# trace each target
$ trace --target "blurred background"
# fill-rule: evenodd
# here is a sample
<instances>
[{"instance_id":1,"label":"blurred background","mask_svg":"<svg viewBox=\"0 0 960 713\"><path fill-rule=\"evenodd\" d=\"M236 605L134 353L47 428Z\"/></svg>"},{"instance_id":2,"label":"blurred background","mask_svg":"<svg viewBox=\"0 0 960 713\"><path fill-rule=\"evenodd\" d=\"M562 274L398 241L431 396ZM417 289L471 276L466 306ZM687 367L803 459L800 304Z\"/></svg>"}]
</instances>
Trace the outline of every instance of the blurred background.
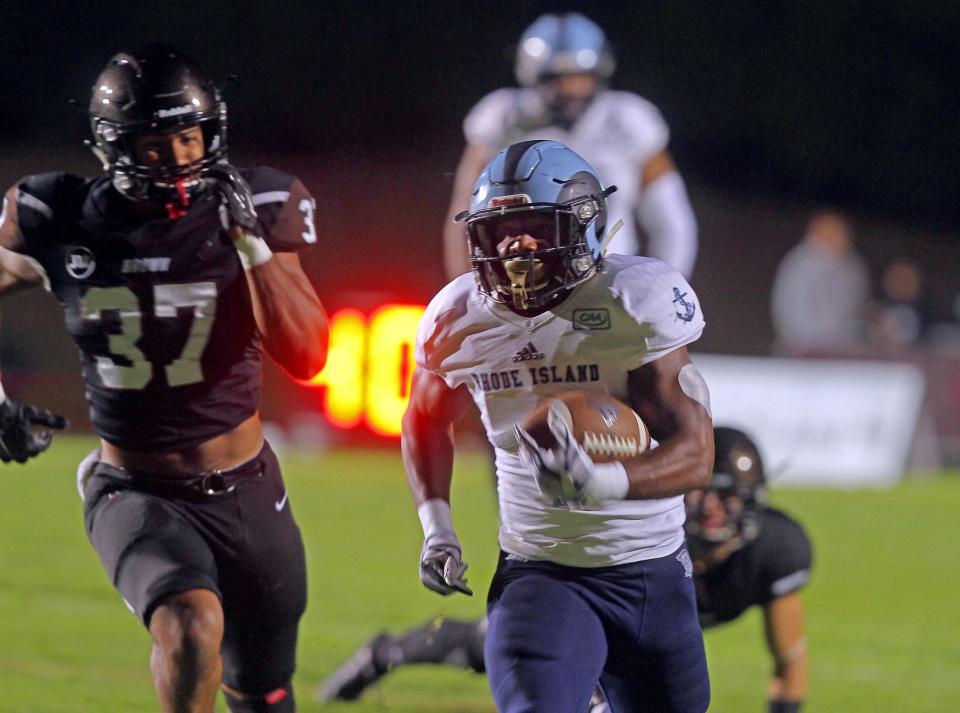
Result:
<instances>
[{"instance_id":1,"label":"blurred background","mask_svg":"<svg viewBox=\"0 0 960 713\"><path fill-rule=\"evenodd\" d=\"M659 106L672 130L670 150L686 180L699 223L700 248L693 279L709 324L697 349L721 354L879 358L915 364L925 384L923 463L960 461L960 376L957 319L960 308L960 171L960 95L956 79L960 6L946 2L732 2L478 3L310 2L259 3L199 0L187 3L3 3L0 9L0 87L0 179L7 186L24 174L59 169L95 175L100 166L82 144L88 133L84 108L92 81L113 52L161 40L185 50L227 87L232 159L240 165L267 163L299 175L318 199L319 248L309 257L308 269L328 310L357 309L366 317L385 304L425 304L445 280L439 255L442 223L463 138L461 120L476 101L495 88L514 85L513 60L518 35L542 12L579 9L604 27L619 62L611 86L639 93ZM770 308L777 266L804 235L811 211L827 204L849 215L854 249L867 267L869 283L851 339L798 346L778 331ZM58 308L47 295L28 295L4 308L0 355L9 390L65 410L82 429L86 420L74 348L61 328ZM265 413L288 432L300 424L317 439L316 413L324 410L327 387L302 388L269 373ZM372 432L362 403L363 418L349 415L326 438L361 440ZM322 384L367 376L328 374ZM402 372L396 380L401 407L405 380Z\"/></svg>"},{"instance_id":2,"label":"blurred background","mask_svg":"<svg viewBox=\"0 0 960 713\"><path fill-rule=\"evenodd\" d=\"M461 120L477 100L498 87L514 85L513 60L519 34L542 12L581 10L604 28L619 62L611 86L635 92L659 106L671 128L670 150L684 177L699 224L700 250L692 279L708 323L695 355L711 386L717 420L753 433L778 481L815 487L776 494L808 525L817 553L810 596L814 663L811 711L953 711L957 694L956 606L940 593L958 587L955 520L960 444L960 88L960 3L944 1L794 2L379 2L202 0L149 3L0 2L0 183L7 187L23 175L57 169L95 176L101 167L83 144L89 133L85 108L92 81L113 53L159 40L188 52L227 89L232 160L239 165L269 164L299 176L318 199L318 248L306 257L307 270L335 323L335 360L310 384L296 384L268 365L263 410L277 446L301 446L284 463L311 552L311 594L317 601L302 631L301 680L307 691L379 626L404 627L441 606L421 592L413 571L420 535L405 493L395 438L410 371L410 350L418 311L444 283L440 236L463 138ZM144 638L120 606L84 540L68 472L92 442L75 348L62 327L62 313L50 294L22 294L0 304L0 364L7 393L68 414L80 436L28 466L35 478L9 478L0 518L12 531L38 534L0 546L0 690L0 708L20 711L151 710ZM864 285L846 332L813 340L792 330L800 322L818 325L830 317L774 310L775 296L814 290L781 275L785 257L810 233L809 218L825 205L848 216L849 254L863 269ZM767 665L756 615L745 629L708 635L720 711L758 710ZM484 682L443 673L402 675L369 710L490 711ZM473 583L482 591L495 561L493 500L484 455L458 460L457 497L476 506L458 511L466 547L474 552ZM443 602L444 612L475 616L483 606L479 598ZM822 486L889 485L908 472L913 478L877 492L825 490ZM317 459L316 448L360 445L366 451L339 450ZM462 424L463 442L476 438L476 422ZM57 694L68 681L78 686L75 700ZM104 643L82 645L96 627Z\"/></svg>"}]
</instances>

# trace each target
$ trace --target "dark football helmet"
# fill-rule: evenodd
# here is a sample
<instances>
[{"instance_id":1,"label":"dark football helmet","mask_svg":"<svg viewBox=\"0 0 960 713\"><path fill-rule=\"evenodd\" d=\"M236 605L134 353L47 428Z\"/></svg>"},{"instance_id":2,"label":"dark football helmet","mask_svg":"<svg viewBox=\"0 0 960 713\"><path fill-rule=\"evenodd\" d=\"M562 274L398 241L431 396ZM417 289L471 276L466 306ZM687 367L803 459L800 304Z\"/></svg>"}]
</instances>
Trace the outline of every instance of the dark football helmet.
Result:
<instances>
[{"instance_id":1,"label":"dark football helmet","mask_svg":"<svg viewBox=\"0 0 960 713\"><path fill-rule=\"evenodd\" d=\"M754 442L744 432L728 427L716 427L714 431L715 459L711 481L707 488L689 493L686 498L687 514L685 529L692 552L709 550L737 538L744 542L755 539L759 531L758 513L767 504L766 478L761 456Z\"/></svg>"},{"instance_id":2,"label":"dark football helmet","mask_svg":"<svg viewBox=\"0 0 960 713\"><path fill-rule=\"evenodd\" d=\"M556 141L528 141L512 145L500 151L481 172L474 186L469 210L459 215L457 220L465 220L470 255L480 292L522 314L542 312L561 301L573 287L592 276L601 264L606 243L606 199L616 188L604 189L591 166L571 149ZM508 237L527 234L537 241L537 249L512 254L507 248Z\"/></svg>"},{"instance_id":3,"label":"dark football helmet","mask_svg":"<svg viewBox=\"0 0 960 713\"><path fill-rule=\"evenodd\" d=\"M203 183L199 178L204 169L226 159L227 108L216 86L190 57L174 49L161 45L152 45L134 54L120 53L113 56L94 84L88 109L93 133L91 148L109 172L117 189L130 198L165 202L182 195L187 182L191 190L202 189ZM147 166L138 163L133 147L133 137L144 132L160 132L197 125L202 131L205 150L203 158L186 165Z\"/></svg>"}]
</instances>

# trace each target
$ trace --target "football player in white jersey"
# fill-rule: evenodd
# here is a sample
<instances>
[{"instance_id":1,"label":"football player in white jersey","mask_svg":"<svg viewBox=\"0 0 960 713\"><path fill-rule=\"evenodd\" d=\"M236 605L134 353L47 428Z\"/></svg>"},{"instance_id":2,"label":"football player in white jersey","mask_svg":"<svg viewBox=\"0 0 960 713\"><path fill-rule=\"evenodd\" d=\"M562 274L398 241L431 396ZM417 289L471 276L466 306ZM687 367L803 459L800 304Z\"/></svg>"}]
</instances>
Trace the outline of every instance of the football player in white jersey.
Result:
<instances>
[{"instance_id":1,"label":"football player in white jersey","mask_svg":"<svg viewBox=\"0 0 960 713\"><path fill-rule=\"evenodd\" d=\"M468 206L471 188L478 173L501 147L527 139L551 139L563 142L590 162L605 185L617 185L620 192L609 201L610 225L622 219L625 226L610 243L609 252L648 255L663 260L690 279L697 253L697 224L683 181L668 150L669 128L655 105L633 93L608 89L606 85L616 66L602 29L579 13L540 16L524 33L517 48L516 75L521 88L501 88L484 97L468 114L463 124L467 144L458 163L444 236L445 265L449 279L471 269L462 229L452 219ZM648 239L643 245L635 228L635 216Z\"/></svg>"},{"instance_id":2,"label":"football player in white jersey","mask_svg":"<svg viewBox=\"0 0 960 713\"><path fill-rule=\"evenodd\" d=\"M422 583L440 594L470 593L449 503L453 448L449 426L474 401L496 454L502 557L490 591L485 661L499 711L585 711L598 681L614 711L703 713L709 703L709 684L693 589L692 564L685 547L683 493L708 483L714 454L708 392L685 347L700 336L704 323L696 296L680 273L656 259L604 254L608 239L606 200L616 188L604 189L590 165L568 147L553 141L528 141L509 146L494 157L477 179L465 220L475 274L454 279L430 302L419 328L411 398L403 422L402 448L408 479L425 535L420 564ZM571 389L608 393L632 405L660 445L643 454L608 464L594 464L559 421L551 423L558 446L543 450L516 425L544 398Z\"/></svg>"}]
</instances>

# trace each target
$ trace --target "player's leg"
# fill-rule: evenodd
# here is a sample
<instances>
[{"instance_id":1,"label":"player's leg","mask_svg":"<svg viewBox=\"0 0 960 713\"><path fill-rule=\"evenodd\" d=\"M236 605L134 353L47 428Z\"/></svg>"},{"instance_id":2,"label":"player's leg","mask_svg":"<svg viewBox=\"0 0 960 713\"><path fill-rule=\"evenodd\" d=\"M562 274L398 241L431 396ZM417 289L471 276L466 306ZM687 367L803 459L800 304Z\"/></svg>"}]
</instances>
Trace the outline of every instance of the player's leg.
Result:
<instances>
[{"instance_id":1,"label":"player's leg","mask_svg":"<svg viewBox=\"0 0 960 713\"><path fill-rule=\"evenodd\" d=\"M194 589L165 598L155 609L150 619L149 630L154 642L150 660L152 677L164 713L208 713L212 710L222 675L222 664L219 652L223 633L223 614L219 600L213 592L205 589Z\"/></svg>"},{"instance_id":2,"label":"player's leg","mask_svg":"<svg viewBox=\"0 0 960 713\"><path fill-rule=\"evenodd\" d=\"M572 584L564 578L558 567L544 563L510 561L502 559L491 588L485 658L493 698L500 713L585 713L607 655L607 645L602 625L596 614Z\"/></svg>"},{"instance_id":3,"label":"player's leg","mask_svg":"<svg viewBox=\"0 0 960 713\"><path fill-rule=\"evenodd\" d=\"M601 685L612 713L704 713L709 706L710 690L702 633L697 619L695 595L689 558L684 547L674 553L662 558L624 566L642 568L642 598L634 603L637 626L622 627L622 635L610 634L610 656L601 679Z\"/></svg>"},{"instance_id":4,"label":"player's leg","mask_svg":"<svg viewBox=\"0 0 960 713\"><path fill-rule=\"evenodd\" d=\"M88 535L108 575L128 606L149 629L154 642L151 664L155 686L162 710L166 713L209 711L212 707L220 677L220 642L222 622L215 560L206 542L180 504L132 488L128 474L101 463L94 466L84 488L84 514Z\"/></svg>"},{"instance_id":5,"label":"player's leg","mask_svg":"<svg viewBox=\"0 0 960 713\"><path fill-rule=\"evenodd\" d=\"M306 571L304 549L299 529L294 519L275 455L267 445L258 457L259 477L241 479L235 490L243 532L240 548L229 560L218 559L225 618L224 638L221 653L223 660L223 688L228 706L233 713L293 713L295 706L292 678L295 670L298 624L306 606Z\"/></svg>"},{"instance_id":6,"label":"player's leg","mask_svg":"<svg viewBox=\"0 0 960 713\"><path fill-rule=\"evenodd\" d=\"M443 664L463 668L469 668L478 673L485 673L483 654L487 623L486 618L470 621L449 619L441 616L435 618L424 624L397 637L393 637L389 644L381 648L381 659L390 667L412 664L425 663Z\"/></svg>"},{"instance_id":7,"label":"player's leg","mask_svg":"<svg viewBox=\"0 0 960 713\"><path fill-rule=\"evenodd\" d=\"M398 636L380 633L360 648L325 681L316 694L319 701L354 700L367 688L389 672L399 667L414 664L441 664L471 669L478 673L485 672L483 652L487 618L475 621L464 621L437 617Z\"/></svg>"}]
</instances>

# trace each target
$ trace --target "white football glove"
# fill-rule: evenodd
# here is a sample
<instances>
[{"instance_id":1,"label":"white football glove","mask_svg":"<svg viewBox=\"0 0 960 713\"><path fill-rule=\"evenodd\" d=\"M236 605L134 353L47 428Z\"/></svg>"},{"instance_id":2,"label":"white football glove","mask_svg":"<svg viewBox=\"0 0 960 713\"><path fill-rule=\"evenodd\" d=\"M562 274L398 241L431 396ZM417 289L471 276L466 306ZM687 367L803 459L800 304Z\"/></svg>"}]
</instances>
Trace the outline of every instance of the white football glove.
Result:
<instances>
[{"instance_id":1,"label":"white football glove","mask_svg":"<svg viewBox=\"0 0 960 713\"><path fill-rule=\"evenodd\" d=\"M519 456L532 473L543 496L555 506L564 505L580 508L596 506L607 500L618 500L626 497L629 487L629 481L624 465L618 461L596 464L572 435L571 429L572 419L568 407L561 400L554 400L547 411L548 426L556 442L554 448L541 448L529 433L519 425L515 425L515 432L520 445Z\"/></svg>"},{"instance_id":2,"label":"white football glove","mask_svg":"<svg viewBox=\"0 0 960 713\"><path fill-rule=\"evenodd\" d=\"M444 596L457 592L472 596L473 592L468 586L464 576L468 566L461 558L461 546L452 527L449 506L444 500L432 499L424 502L418 509L425 536L420 558L420 579L424 586Z\"/></svg>"}]
</instances>

